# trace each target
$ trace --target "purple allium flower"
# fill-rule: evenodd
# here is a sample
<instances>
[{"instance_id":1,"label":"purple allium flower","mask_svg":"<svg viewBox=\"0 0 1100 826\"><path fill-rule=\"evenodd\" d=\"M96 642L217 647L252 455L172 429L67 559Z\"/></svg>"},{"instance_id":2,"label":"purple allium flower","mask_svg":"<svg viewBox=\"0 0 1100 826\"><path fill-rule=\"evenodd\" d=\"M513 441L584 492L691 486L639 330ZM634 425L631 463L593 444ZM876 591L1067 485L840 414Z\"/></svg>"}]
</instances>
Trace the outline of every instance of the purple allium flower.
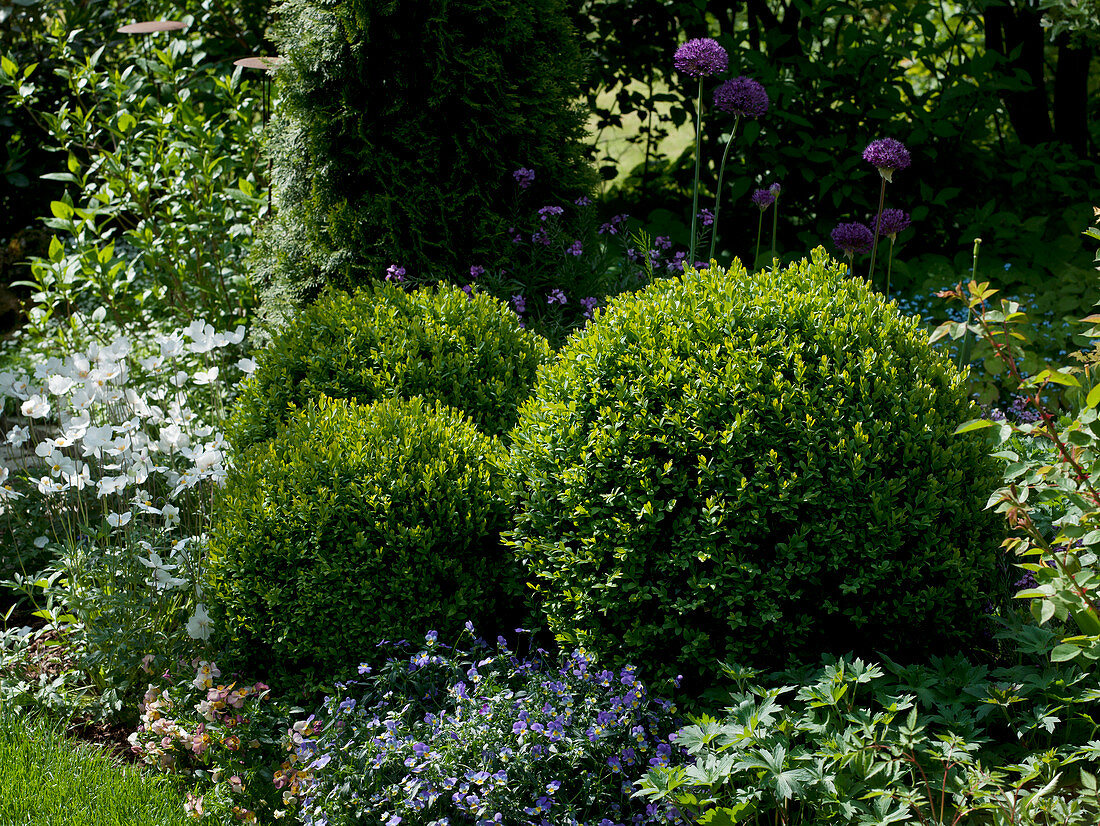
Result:
<instances>
[{"instance_id":1,"label":"purple allium flower","mask_svg":"<svg viewBox=\"0 0 1100 826\"><path fill-rule=\"evenodd\" d=\"M548 296L547 303L550 304L558 303L562 305L566 305L567 300L565 295L561 289L556 288L549 293Z\"/></svg>"},{"instance_id":2,"label":"purple allium flower","mask_svg":"<svg viewBox=\"0 0 1100 826\"><path fill-rule=\"evenodd\" d=\"M886 181L891 181L893 171L906 168L910 165L910 154L902 143L892 138L884 138L874 141L868 145L863 153L863 159L875 166Z\"/></svg>"},{"instance_id":3,"label":"purple allium flower","mask_svg":"<svg viewBox=\"0 0 1100 826\"><path fill-rule=\"evenodd\" d=\"M714 222L714 215L709 209L701 209L698 214L698 217L702 223L703 226L712 226Z\"/></svg>"},{"instance_id":4,"label":"purple allium flower","mask_svg":"<svg viewBox=\"0 0 1100 826\"><path fill-rule=\"evenodd\" d=\"M477 265L473 265L470 269L470 276L473 280L484 274L485 270L484 266Z\"/></svg>"},{"instance_id":5,"label":"purple allium flower","mask_svg":"<svg viewBox=\"0 0 1100 826\"><path fill-rule=\"evenodd\" d=\"M727 81L717 87L714 94L714 104L717 109L730 114L753 118L762 117L768 111L769 101L766 91L760 83L748 77L741 76Z\"/></svg>"},{"instance_id":6,"label":"purple allium flower","mask_svg":"<svg viewBox=\"0 0 1100 826\"><path fill-rule=\"evenodd\" d=\"M782 191L781 183L775 182L770 185L769 190L775 198L779 197Z\"/></svg>"},{"instance_id":7,"label":"purple allium flower","mask_svg":"<svg viewBox=\"0 0 1100 826\"><path fill-rule=\"evenodd\" d=\"M717 74L726 70L728 66L728 53L713 38L698 38L690 40L679 46L674 56L674 66L677 71L693 77L702 77Z\"/></svg>"},{"instance_id":8,"label":"purple allium flower","mask_svg":"<svg viewBox=\"0 0 1100 826\"><path fill-rule=\"evenodd\" d=\"M581 240L577 240L567 249L567 253L574 256L581 256L583 253L583 246Z\"/></svg>"},{"instance_id":9,"label":"purple allium flower","mask_svg":"<svg viewBox=\"0 0 1100 826\"><path fill-rule=\"evenodd\" d=\"M550 216L555 216L563 214L564 211L562 207L554 206L544 206L538 210L538 214L541 220L545 222Z\"/></svg>"},{"instance_id":10,"label":"purple allium flower","mask_svg":"<svg viewBox=\"0 0 1100 826\"><path fill-rule=\"evenodd\" d=\"M391 264L387 269L386 280L391 281L401 282L405 280L406 271L404 267L401 267L395 264Z\"/></svg>"},{"instance_id":11,"label":"purple allium flower","mask_svg":"<svg viewBox=\"0 0 1100 826\"><path fill-rule=\"evenodd\" d=\"M857 253L869 252L873 243L873 233L866 225L856 222L840 224L830 233L834 244L847 255L851 256Z\"/></svg>"},{"instance_id":12,"label":"purple allium flower","mask_svg":"<svg viewBox=\"0 0 1100 826\"><path fill-rule=\"evenodd\" d=\"M758 206L761 212L765 211L769 207L774 203L776 199L771 189L756 189L750 199Z\"/></svg>"},{"instance_id":13,"label":"purple allium flower","mask_svg":"<svg viewBox=\"0 0 1100 826\"><path fill-rule=\"evenodd\" d=\"M585 308L584 313L585 317L592 318L594 310L598 304L598 299L594 297L588 297L580 299L580 304Z\"/></svg>"},{"instance_id":14,"label":"purple allium flower","mask_svg":"<svg viewBox=\"0 0 1100 826\"><path fill-rule=\"evenodd\" d=\"M511 301L514 311L521 316L525 311L526 307L526 301L524 296L520 294L512 295ZM468 630L473 631L472 626Z\"/></svg>"},{"instance_id":15,"label":"purple allium flower","mask_svg":"<svg viewBox=\"0 0 1100 826\"><path fill-rule=\"evenodd\" d=\"M521 189L526 189L535 181L535 173L533 169L521 168L516 170L512 173L513 177Z\"/></svg>"},{"instance_id":16,"label":"purple allium flower","mask_svg":"<svg viewBox=\"0 0 1100 826\"><path fill-rule=\"evenodd\" d=\"M892 208L887 208L882 211L879 223L879 234L894 239L898 233L910 226L910 218L909 214L900 209Z\"/></svg>"}]
</instances>

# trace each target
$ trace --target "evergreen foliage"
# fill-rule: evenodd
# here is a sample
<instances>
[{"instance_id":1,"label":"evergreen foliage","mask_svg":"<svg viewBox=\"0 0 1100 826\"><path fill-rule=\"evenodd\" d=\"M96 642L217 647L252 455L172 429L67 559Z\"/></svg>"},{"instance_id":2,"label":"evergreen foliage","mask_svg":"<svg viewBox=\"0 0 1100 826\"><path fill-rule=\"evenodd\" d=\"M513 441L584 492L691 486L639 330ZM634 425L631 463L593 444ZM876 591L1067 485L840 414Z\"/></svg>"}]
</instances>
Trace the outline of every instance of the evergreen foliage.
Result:
<instances>
[{"instance_id":1,"label":"evergreen foliage","mask_svg":"<svg viewBox=\"0 0 1100 826\"><path fill-rule=\"evenodd\" d=\"M741 267L694 271L613 301L606 312L568 342L520 412L508 462L516 521L512 542L528 567L554 633L604 656L648 665L650 676L716 676L723 659L763 667L810 660L827 651L881 652L907 660L973 646L982 640L982 615L988 600L998 599L994 516L983 510L998 475L980 437L952 435L958 424L973 417L964 377L927 344L927 333L817 249L811 258L782 271L750 275Z\"/></svg>"},{"instance_id":2,"label":"evergreen foliage","mask_svg":"<svg viewBox=\"0 0 1100 826\"><path fill-rule=\"evenodd\" d=\"M585 115L576 104L582 64L578 42L558 0L473 0L459 4L438 0L286 0L280 7L276 41L287 62L279 72L281 100L272 131L278 214L256 263L258 279L267 287L269 309L314 298L325 283L347 288L381 278L392 264L404 267L412 281L466 283L473 265L496 272L511 252L510 214L515 212L517 168L536 170L531 190L550 205L590 193L595 178L582 149Z\"/></svg>"}]
</instances>

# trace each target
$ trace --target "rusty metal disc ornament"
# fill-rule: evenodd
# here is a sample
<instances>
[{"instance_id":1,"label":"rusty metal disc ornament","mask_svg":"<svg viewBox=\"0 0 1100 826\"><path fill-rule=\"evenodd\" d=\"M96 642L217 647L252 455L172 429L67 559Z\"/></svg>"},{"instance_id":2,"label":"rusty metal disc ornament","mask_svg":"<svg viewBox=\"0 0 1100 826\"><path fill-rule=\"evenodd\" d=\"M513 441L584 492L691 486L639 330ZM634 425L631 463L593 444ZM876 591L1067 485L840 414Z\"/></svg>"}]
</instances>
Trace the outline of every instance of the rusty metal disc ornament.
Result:
<instances>
[{"instance_id":1,"label":"rusty metal disc ornament","mask_svg":"<svg viewBox=\"0 0 1100 826\"><path fill-rule=\"evenodd\" d=\"M122 26L117 30L124 34L148 34L167 31L177 31L185 28L185 24L179 21L161 20L153 20L133 23Z\"/></svg>"},{"instance_id":2,"label":"rusty metal disc ornament","mask_svg":"<svg viewBox=\"0 0 1100 826\"><path fill-rule=\"evenodd\" d=\"M284 58L277 56L253 56L235 60L234 65L242 68L271 70L275 69L284 62Z\"/></svg>"}]
</instances>

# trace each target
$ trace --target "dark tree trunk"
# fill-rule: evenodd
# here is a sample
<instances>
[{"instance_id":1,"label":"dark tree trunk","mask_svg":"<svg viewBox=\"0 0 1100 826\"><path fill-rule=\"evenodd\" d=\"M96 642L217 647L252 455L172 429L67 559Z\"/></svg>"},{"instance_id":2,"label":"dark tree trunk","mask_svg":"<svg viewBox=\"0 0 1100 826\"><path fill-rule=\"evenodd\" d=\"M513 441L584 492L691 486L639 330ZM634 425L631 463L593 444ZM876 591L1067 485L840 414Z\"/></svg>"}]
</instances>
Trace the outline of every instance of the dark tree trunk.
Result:
<instances>
[{"instance_id":1,"label":"dark tree trunk","mask_svg":"<svg viewBox=\"0 0 1100 826\"><path fill-rule=\"evenodd\" d=\"M1000 4L987 7L984 15L986 50L1000 54L1005 60L1005 80L1013 79L1018 69L1026 75L1025 88L1005 92L1002 97L1012 125L1020 141L1029 147L1054 140L1055 136L1049 113L1050 108L1044 75L1044 31L1040 25L1041 14L1035 10Z\"/></svg>"},{"instance_id":2,"label":"dark tree trunk","mask_svg":"<svg viewBox=\"0 0 1100 826\"><path fill-rule=\"evenodd\" d=\"M1054 82L1054 116L1055 138L1073 148L1080 157L1088 157L1090 153L1088 118L1088 82L1092 51L1089 46L1074 46L1064 34L1058 42L1059 50Z\"/></svg>"}]
</instances>

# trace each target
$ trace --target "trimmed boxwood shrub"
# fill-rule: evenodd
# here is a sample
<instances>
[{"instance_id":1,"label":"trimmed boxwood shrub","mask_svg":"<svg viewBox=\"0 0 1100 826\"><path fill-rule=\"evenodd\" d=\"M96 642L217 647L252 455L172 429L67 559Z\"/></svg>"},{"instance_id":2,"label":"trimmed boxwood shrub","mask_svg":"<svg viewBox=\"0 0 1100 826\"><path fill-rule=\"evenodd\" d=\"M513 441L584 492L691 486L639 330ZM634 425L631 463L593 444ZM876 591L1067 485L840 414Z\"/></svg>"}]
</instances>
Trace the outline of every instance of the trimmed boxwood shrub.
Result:
<instances>
[{"instance_id":1,"label":"trimmed boxwood shrub","mask_svg":"<svg viewBox=\"0 0 1100 826\"><path fill-rule=\"evenodd\" d=\"M237 451L273 437L291 409L321 394L366 403L388 397L436 399L466 414L488 435L503 435L514 424L519 404L529 395L538 366L552 357L546 339L522 328L516 315L499 301L483 294L468 295L460 289L445 286L408 292L386 283L351 294L333 290L295 316L260 355L256 372L243 387L227 427L230 441Z\"/></svg>"},{"instance_id":2,"label":"trimmed boxwood shrub","mask_svg":"<svg viewBox=\"0 0 1100 826\"><path fill-rule=\"evenodd\" d=\"M610 658L648 665L651 676L715 675L720 660L775 667L830 651L881 652L906 659L973 646L981 637L983 607L993 596L997 539L984 506L999 477L980 437L951 435L960 423L973 417L965 380L927 341L927 333L817 249L811 258L780 272L750 275L741 267L690 272L615 301L542 371L533 396L521 409L506 467L514 481L514 547L528 567L554 633Z\"/></svg>"},{"instance_id":3,"label":"trimmed boxwood shrub","mask_svg":"<svg viewBox=\"0 0 1100 826\"><path fill-rule=\"evenodd\" d=\"M276 438L249 451L228 476L211 529L205 594L229 660L250 673L270 676L272 684L293 690L347 672L374 655L377 640L421 636L425 627L456 635L471 618L493 628L508 618L521 583L517 567L499 537L504 520L495 455L500 448L454 410L418 399L387 399L368 406L322 397L294 414Z\"/></svg>"},{"instance_id":4,"label":"trimmed boxwood shrub","mask_svg":"<svg viewBox=\"0 0 1100 826\"><path fill-rule=\"evenodd\" d=\"M508 231L515 221L517 183L512 174L522 168L535 170L536 178L526 194L541 204L564 204L593 191L598 178L587 158L586 112L577 104L583 71L582 42L571 26L563 0L283 0L278 7L275 44L286 61L278 72L279 102L270 126L277 210L265 253L255 258L256 278L267 286L267 302L311 300L325 284L349 289L382 278L392 264L406 269L409 279L467 284L472 266L495 268L515 250Z\"/></svg>"}]
</instances>

